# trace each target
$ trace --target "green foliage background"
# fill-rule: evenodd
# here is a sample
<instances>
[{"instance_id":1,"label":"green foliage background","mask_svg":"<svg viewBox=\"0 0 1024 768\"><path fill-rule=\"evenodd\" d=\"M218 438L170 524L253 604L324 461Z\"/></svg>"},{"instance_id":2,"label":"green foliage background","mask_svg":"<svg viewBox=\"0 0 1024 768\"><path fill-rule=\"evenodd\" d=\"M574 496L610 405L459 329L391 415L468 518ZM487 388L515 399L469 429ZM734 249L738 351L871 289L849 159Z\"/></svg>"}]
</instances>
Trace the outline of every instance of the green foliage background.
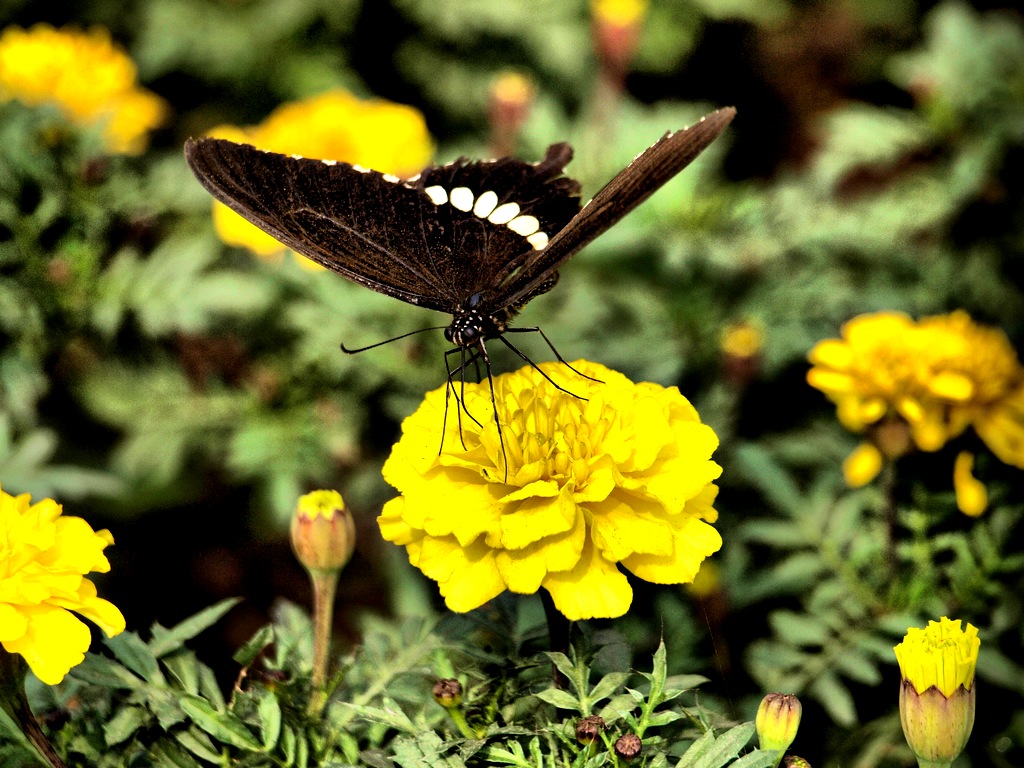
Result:
<instances>
[{"instance_id":1,"label":"green foliage background","mask_svg":"<svg viewBox=\"0 0 1024 768\"><path fill-rule=\"evenodd\" d=\"M806 702L802 752L815 765L910 765L895 713L898 675L891 649L907 629L943 615L969 620L983 630L978 723L964 765L1024 765L1024 545L1020 472L983 454L978 472L989 488L991 508L977 521L958 514L951 493L952 450L904 460L890 483L846 490L838 466L855 442L804 379L806 351L853 315L886 308L921 315L965 308L977 320L1001 327L1024 350L1024 25L1018 11L955 2L654 0L625 95L606 113L594 106L595 63L587 8L577 0L370 0L83 0L70 4L2 0L0 21L107 26L137 61L142 82L170 101L174 115L141 157L104 157L95 134L64 128L56 111L0 104L0 482L6 491L53 497L118 537L109 591L133 624L177 620L222 593L298 594L300 575L280 558L285 523L297 496L313 487L338 487L360 517L359 553L347 576L345 630L355 634L359 609L426 613L434 591L376 539L373 517L391 493L378 474L402 419L443 377L441 334L425 334L350 358L338 345L369 343L445 320L295 263L268 264L216 240L207 196L184 167L181 143L218 123L255 124L279 103L337 86L418 106L427 116L442 160L487 154L487 92L495 72L516 67L537 81L538 98L520 141L520 156L536 159L550 142L571 139L577 151L571 170L590 194L652 140L719 105L737 105L735 126L692 167L566 267L558 289L528 306L520 323L541 325L565 356L597 360L636 378L679 385L721 437L721 587L707 599L639 585L635 611L615 624L636 651L653 651L664 632L670 673L704 673L717 683L711 700L743 720L766 690L796 691ZM765 346L754 379L738 384L723 368L719 343L723 327L750 319L765 331ZM242 627L259 622L263 603L256 596ZM534 360L548 354L540 342L527 348ZM501 371L518 364L497 353Z\"/></svg>"}]
</instances>

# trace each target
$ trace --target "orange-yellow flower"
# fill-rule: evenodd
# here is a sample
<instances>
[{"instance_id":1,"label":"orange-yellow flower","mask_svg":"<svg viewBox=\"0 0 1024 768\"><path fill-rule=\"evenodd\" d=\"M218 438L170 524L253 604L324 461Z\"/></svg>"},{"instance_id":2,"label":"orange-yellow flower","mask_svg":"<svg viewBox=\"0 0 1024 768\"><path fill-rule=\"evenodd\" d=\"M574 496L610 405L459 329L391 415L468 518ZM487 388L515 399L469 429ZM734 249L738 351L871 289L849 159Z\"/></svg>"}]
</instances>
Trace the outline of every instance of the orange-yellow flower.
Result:
<instances>
[{"instance_id":1,"label":"orange-yellow flower","mask_svg":"<svg viewBox=\"0 0 1024 768\"><path fill-rule=\"evenodd\" d=\"M506 590L527 595L546 588L558 610L572 620L623 615L631 604L632 590L622 568L647 581L666 585L691 582L704 559L721 547L721 537L711 525L718 518L713 506L720 467L710 459L719 439L677 389L649 383L638 384L598 364L581 361L572 365L598 382L578 377L561 364L543 364L540 369L578 396L561 392L530 366L494 379L500 439L487 382L466 385L461 430L453 402L445 424L446 388L428 393L419 409L403 423L403 434L384 467L384 478L403 494L386 504L378 521L384 538L406 548L412 563L437 582L449 608L460 612L474 609Z\"/></svg>"},{"instance_id":2,"label":"orange-yellow flower","mask_svg":"<svg viewBox=\"0 0 1024 768\"><path fill-rule=\"evenodd\" d=\"M1024 469L1024 370L1003 331L978 325L963 311L914 321L902 313L886 312L856 316L842 327L842 338L820 341L808 354L813 367L807 374L808 382L836 403L839 420L850 430L868 435L868 441L860 446L844 468L849 484L860 485L870 481L880 471L883 458L896 458L913 447L923 451L937 451L971 427L1002 462ZM968 514L979 515L987 503L983 487L971 474L972 461L960 458L954 475L959 507Z\"/></svg>"},{"instance_id":3,"label":"orange-yellow flower","mask_svg":"<svg viewBox=\"0 0 1024 768\"><path fill-rule=\"evenodd\" d=\"M21 654L37 677L47 684L59 683L70 669L82 661L91 641L89 629L73 612L93 621L110 637L125 629L125 619L113 604L97 596L95 586L84 575L90 572L107 572L111 566L102 551L114 541L108 530L94 531L82 518L62 516L62 507L49 498L31 505L29 494L12 496L0 490L0 641L7 652Z\"/></svg>"},{"instance_id":4,"label":"orange-yellow flower","mask_svg":"<svg viewBox=\"0 0 1024 768\"><path fill-rule=\"evenodd\" d=\"M260 125L244 128L223 125L210 132L213 136L250 144L271 151L346 162L403 177L413 175L429 164L433 148L423 115L412 107L381 100L365 101L339 89L277 107ZM284 252L285 246L220 203L214 202L214 224L223 242L248 248L260 256L276 256ZM314 262L301 258L302 265L319 268Z\"/></svg>"},{"instance_id":5,"label":"orange-yellow flower","mask_svg":"<svg viewBox=\"0 0 1024 768\"><path fill-rule=\"evenodd\" d=\"M134 63L120 48L114 45L107 30L95 26L87 32L70 29L57 29L41 22L28 30L8 26L0 35L0 101L17 100L29 105L55 104L75 123L88 126L101 125L106 146L113 152L138 153L144 149L148 132L162 123L166 116L167 105L159 96L137 86L137 72Z\"/></svg>"}]
</instances>

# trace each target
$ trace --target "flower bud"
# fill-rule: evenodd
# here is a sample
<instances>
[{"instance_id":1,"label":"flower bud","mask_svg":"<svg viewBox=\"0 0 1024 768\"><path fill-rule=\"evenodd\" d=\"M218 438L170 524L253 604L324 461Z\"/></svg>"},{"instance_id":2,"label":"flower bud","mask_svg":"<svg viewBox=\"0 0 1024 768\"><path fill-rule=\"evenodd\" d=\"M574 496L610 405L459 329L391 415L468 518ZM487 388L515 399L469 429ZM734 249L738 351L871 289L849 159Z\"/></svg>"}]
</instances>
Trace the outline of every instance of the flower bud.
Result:
<instances>
[{"instance_id":1,"label":"flower bud","mask_svg":"<svg viewBox=\"0 0 1024 768\"><path fill-rule=\"evenodd\" d=\"M600 716L592 715L580 719L576 722L575 732L577 740L583 744L589 744L595 742L605 728L605 721Z\"/></svg>"},{"instance_id":2,"label":"flower bud","mask_svg":"<svg viewBox=\"0 0 1024 768\"><path fill-rule=\"evenodd\" d=\"M756 715L755 724L761 749L783 752L791 745L797 734L802 712L802 706L798 698L794 695L778 693L770 693L763 698Z\"/></svg>"},{"instance_id":3,"label":"flower bud","mask_svg":"<svg viewBox=\"0 0 1024 768\"><path fill-rule=\"evenodd\" d=\"M639 45L641 32L648 6L648 0L591 0L593 27L596 51L605 71L615 79L623 77L627 72L631 61Z\"/></svg>"},{"instance_id":4,"label":"flower bud","mask_svg":"<svg viewBox=\"0 0 1024 768\"><path fill-rule=\"evenodd\" d=\"M908 743L920 762L937 765L950 765L965 747L973 727L975 712L974 676L980 642L976 628L969 624L962 631L960 620L952 621L943 616L939 622L931 621L926 629L910 628L904 640L894 648L900 668L902 679L899 699L901 723Z\"/></svg>"},{"instance_id":5,"label":"flower bud","mask_svg":"<svg viewBox=\"0 0 1024 768\"><path fill-rule=\"evenodd\" d=\"M353 518L345 506L341 494L337 491L317 490L300 497L291 525L291 540L293 551L302 565L312 573L338 571L345 566L351 557L355 546L355 528Z\"/></svg>"},{"instance_id":6,"label":"flower bud","mask_svg":"<svg viewBox=\"0 0 1024 768\"><path fill-rule=\"evenodd\" d=\"M811 768L810 763L805 759L801 757L793 755L787 755L783 760L782 764L784 768Z\"/></svg>"},{"instance_id":7,"label":"flower bud","mask_svg":"<svg viewBox=\"0 0 1024 768\"><path fill-rule=\"evenodd\" d=\"M440 679L434 684L432 692L436 702L446 709L451 709L460 705L462 700L463 688L460 682L455 679Z\"/></svg>"},{"instance_id":8,"label":"flower bud","mask_svg":"<svg viewBox=\"0 0 1024 768\"><path fill-rule=\"evenodd\" d=\"M642 743L639 737L631 733L627 733L617 739L614 746L615 751L618 756L626 760L632 760L640 754L642 749Z\"/></svg>"},{"instance_id":9,"label":"flower bud","mask_svg":"<svg viewBox=\"0 0 1024 768\"><path fill-rule=\"evenodd\" d=\"M749 321L740 321L728 325L722 332L720 343L722 354L722 363L723 375L729 383L739 387L744 387L757 377L760 371L762 360L761 352L765 336L759 326Z\"/></svg>"},{"instance_id":10,"label":"flower bud","mask_svg":"<svg viewBox=\"0 0 1024 768\"><path fill-rule=\"evenodd\" d=\"M535 88L532 82L524 76L514 71L507 71L499 74L493 81L489 89L489 102L488 109L492 138L492 150L496 156L501 156L514 154L519 134L531 111L535 97Z\"/></svg>"}]
</instances>

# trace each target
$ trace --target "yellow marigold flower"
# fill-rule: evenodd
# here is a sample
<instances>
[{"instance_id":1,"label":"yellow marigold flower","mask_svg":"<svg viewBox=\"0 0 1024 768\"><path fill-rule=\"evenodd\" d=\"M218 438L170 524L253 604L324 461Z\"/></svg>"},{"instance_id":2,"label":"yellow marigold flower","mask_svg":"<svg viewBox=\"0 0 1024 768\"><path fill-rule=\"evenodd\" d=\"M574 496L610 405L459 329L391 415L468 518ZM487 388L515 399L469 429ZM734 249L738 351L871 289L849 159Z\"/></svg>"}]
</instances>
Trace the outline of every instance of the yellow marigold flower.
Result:
<instances>
[{"instance_id":1,"label":"yellow marigold flower","mask_svg":"<svg viewBox=\"0 0 1024 768\"><path fill-rule=\"evenodd\" d=\"M493 379L507 472L487 382L465 385L465 405L473 419L461 416L461 431L453 410L445 420L446 393L444 387L427 394L420 408L403 423L403 434L383 468L384 478L403 494L387 503L378 521L384 538L406 548L412 563L437 582L448 607L458 613L474 609L508 589L526 595L546 588L558 610L571 620L621 616L630 606L633 592L619 565L644 580L666 585L691 582L704 559L721 547L713 504L720 467L710 459L719 439L676 388L634 382L598 364L582 361L572 364L596 382L574 375L558 363L543 364L541 369L579 397L561 392L530 367ZM444 423L443 452L438 453Z\"/></svg>"},{"instance_id":2,"label":"yellow marigold flower","mask_svg":"<svg viewBox=\"0 0 1024 768\"><path fill-rule=\"evenodd\" d=\"M95 586L83 576L90 572L107 572L111 566L102 551L114 541L108 530L94 531L82 518L62 516L62 507L49 498L31 505L29 494L13 496L0 491L0 641L8 652L21 654L38 678L49 685L59 683L70 669L82 661L91 641L89 629L72 611L94 622L110 637L125 629L125 619L113 604L97 596Z\"/></svg>"},{"instance_id":3,"label":"yellow marigold flower","mask_svg":"<svg viewBox=\"0 0 1024 768\"><path fill-rule=\"evenodd\" d=\"M1002 462L1024 469L1024 370L1003 331L979 326L963 311L927 318L917 322L900 313L886 312L857 316L842 327L842 338L820 341L808 355L813 366L807 375L808 382L836 403L839 420L852 431L867 433L871 443L889 459L900 455L909 447L904 428L909 430L909 443L924 451L937 451L971 426ZM970 467L962 457L958 462L954 477L961 509L983 509L984 488L970 474ZM861 462L862 471L846 473L861 480L871 474ZM866 454L855 458L866 463Z\"/></svg>"},{"instance_id":4,"label":"yellow marigold flower","mask_svg":"<svg viewBox=\"0 0 1024 768\"><path fill-rule=\"evenodd\" d=\"M433 148L424 117L416 108L381 100L364 101L343 90L338 89L278 107L259 125L246 128L222 126L211 131L211 135L249 144L271 151L346 162L403 177L413 175L429 164ZM273 256L283 252L286 247L220 203L214 202L214 226L224 243L248 248L260 256ZM319 268L314 262L301 258L302 265Z\"/></svg>"},{"instance_id":5,"label":"yellow marigold flower","mask_svg":"<svg viewBox=\"0 0 1024 768\"><path fill-rule=\"evenodd\" d=\"M55 104L74 122L86 126L101 125L106 146L113 152L139 153L144 149L148 132L162 123L167 113L166 103L150 91L137 87L137 70L131 59L113 43L107 30L95 26L87 32L70 29L60 29L41 23L28 30L8 26L0 35L0 101L17 100L29 105Z\"/></svg>"},{"instance_id":6,"label":"yellow marigold flower","mask_svg":"<svg viewBox=\"0 0 1024 768\"><path fill-rule=\"evenodd\" d=\"M650 0L591 0L591 9L593 17L600 22L611 24L622 27L642 22L646 15Z\"/></svg>"},{"instance_id":7,"label":"yellow marigold flower","mask_svg":"<svg viewBox=\"0 0 1024 768\"><path fill-rule=\"evenodd\" d=\"M968 624L966 630L961 629L961 622L942 617L939 622L930 621L926 629L910 628L904 640L894 648L901 671L900 712L904 733L921 766L949 766L962 751L972 730L975 711L975 695L974 678L980 643L976 628Z\"/></svg>"}]
</instances>

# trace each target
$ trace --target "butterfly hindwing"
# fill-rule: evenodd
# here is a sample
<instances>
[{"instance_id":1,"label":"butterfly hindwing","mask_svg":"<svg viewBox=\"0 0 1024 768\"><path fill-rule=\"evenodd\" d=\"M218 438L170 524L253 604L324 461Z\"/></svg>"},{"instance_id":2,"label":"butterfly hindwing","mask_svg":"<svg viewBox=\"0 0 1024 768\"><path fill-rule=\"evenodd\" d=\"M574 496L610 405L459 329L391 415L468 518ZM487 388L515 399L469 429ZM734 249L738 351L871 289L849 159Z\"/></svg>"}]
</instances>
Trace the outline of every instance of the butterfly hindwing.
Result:
<instances>
[{"instance_id":1,"label":"butterfly hindwing","mask_svg":"<svg viewBox=\"0 0 1024 768\"><path fill-rule=\"evenodd\" d=\"M369 288L421 306L454 313L472 294L493 287L496 276L509 265L521 264L556 234L579 210L579 185L561 174L572 153L568 145L553 145L542 162L530 164L509 158L471 163L460 160L445 166L431 166L409 181L343 163L286 156L219 139L204 139L186 144L186 158L194 173L214 197L297 252Z\"/></svg>"}]
</instances>

